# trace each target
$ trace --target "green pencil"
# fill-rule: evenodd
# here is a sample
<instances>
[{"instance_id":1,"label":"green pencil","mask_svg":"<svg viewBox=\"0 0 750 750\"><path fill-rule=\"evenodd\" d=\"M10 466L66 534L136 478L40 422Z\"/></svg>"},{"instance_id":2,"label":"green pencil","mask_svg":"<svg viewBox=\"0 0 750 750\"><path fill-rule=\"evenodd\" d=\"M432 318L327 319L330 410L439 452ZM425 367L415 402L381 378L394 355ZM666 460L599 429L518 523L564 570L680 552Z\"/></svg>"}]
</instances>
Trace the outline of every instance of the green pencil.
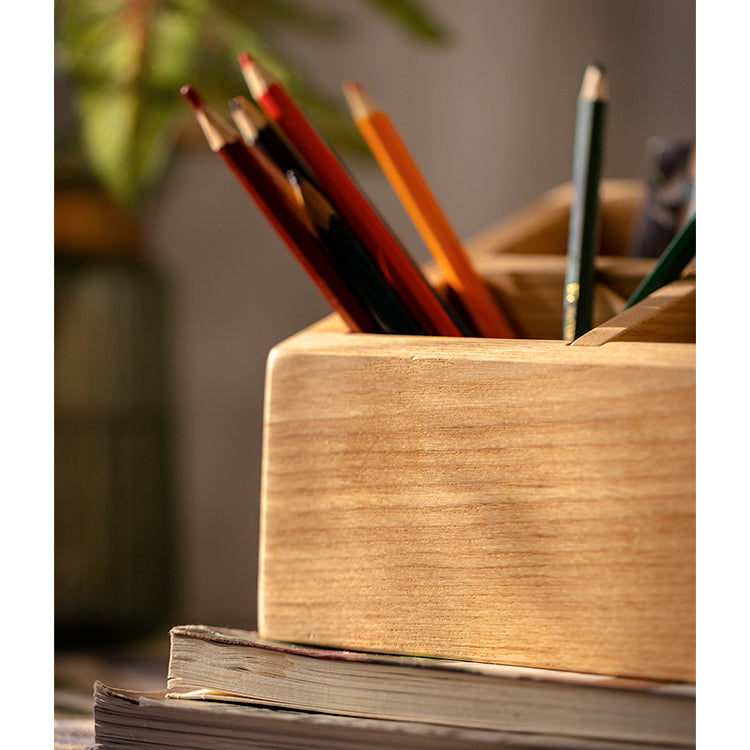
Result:
<instances>
[{"instance_id":1,"label":"green pencil","mask_svg":"<svg viewBox=\"0 0 750 750\"><path fill-rule=\"evenodd\" d=\"M578 100L574 143L573 166L573 198L570 211L566 270L563 307L563 340L571 341L587 332L591 327L595 270L594 270L599 228L599 192L608 91L606 72L602 65L590 65L586 68Z\"/></svg>"},{"instance_id":2,"label":"green pencil","mask_svg":"<svg viewBox=\"0 0 750 750\"><path fill-rule=\"evenodd\" d=\"M695 213L692 218L674 238L661 254L654 268L642 281L627 301L625 308L626 309L636 304L661 287L677 279L690 261L696 256L696 224Z\"/></svg>"}]
</instances>

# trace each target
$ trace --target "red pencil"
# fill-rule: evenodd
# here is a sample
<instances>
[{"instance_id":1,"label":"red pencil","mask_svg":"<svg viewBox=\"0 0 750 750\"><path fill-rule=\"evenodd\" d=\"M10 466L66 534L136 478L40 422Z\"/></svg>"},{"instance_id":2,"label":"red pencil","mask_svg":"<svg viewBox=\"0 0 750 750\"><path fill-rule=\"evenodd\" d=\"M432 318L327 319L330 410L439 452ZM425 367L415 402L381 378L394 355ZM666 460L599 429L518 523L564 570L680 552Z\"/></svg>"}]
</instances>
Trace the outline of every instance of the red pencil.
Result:
<instances>
[{"instance_id":1,"label":"red pencil","mask_svg":"<svg viewBox=\"0 0 750 750\"><path fill-rule=\"evenodd\" d=\"M293 196L291 187L273 163L257 149L247 146L238 131L209 106L196 90L189 86L183 86L181 93L190 104L212 150L221 157L284 241L335 311L339 313L352 331L374 333L380 332L379 328L355 297L330 261L327 251L315 234Z\"/></svg>"},{"instance_id":2,"label":"red pencil","mask_svg":"<svg viewBox=\"0 0 750 750\"><path fill-rule=\"evenodd\" d=\"M337 158L298 107L281 83L247 54L239 54L238 59L244 76L251 93L268 118L277 124L312 170L319 184L365 247L372 255L383 275L427 333L432 335L465 336L457 320L453 318L413 261L397 241L355 184Z\"/></svg>"}]
</instances>

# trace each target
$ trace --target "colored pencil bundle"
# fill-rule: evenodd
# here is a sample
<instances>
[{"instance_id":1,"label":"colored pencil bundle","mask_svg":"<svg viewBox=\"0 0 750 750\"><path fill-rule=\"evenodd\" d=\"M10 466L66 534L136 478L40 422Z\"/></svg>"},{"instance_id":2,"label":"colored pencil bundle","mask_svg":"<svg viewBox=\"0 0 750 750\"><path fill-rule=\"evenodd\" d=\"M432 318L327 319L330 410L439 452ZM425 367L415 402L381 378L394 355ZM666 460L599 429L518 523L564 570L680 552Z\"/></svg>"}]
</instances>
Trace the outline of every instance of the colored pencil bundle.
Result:
<instances>
[{"instance_id":1,"label":"colored pencil bundle","mask_svg":"<svg viewBox=\"0 0 750 750\"><path fill-rule=\"evenodd\" d=\"M295 201L292 189L285 177L259 149L246 146L238 132L204 101L199 93L188 85L180 91L190 104L212 150L220 156L274 227L331 305L343 318L352 331L376 332L377 328L365 309L352 293L348 285L332 264L326 249L312 230L309 220Z\"/></svg>"},{"instance_id":2,"label":"colored pencil bundle","mask_svg":"<svg viewBox=\"0 0 750 750\"><path fill-rule=\"evenodd\" d=\"M236 129L205 102L191 86L182 88L211 147L226 163L335 310L353 332L513 338L517 334L489 287L472 266L471 260L388 116L360 84L345 81L344 92L353 120L433 256L457 305L456 310L436 291L278 79L247 54L240 54L237 61L254 102L237 95L229 103ZM591 328L599 222L599 192L608 91L607 77L602 65L587 66L578 99L573 162L573 199L570 211L566 271L563 295L563 339L571 342ZM695 246L694 222L662 261L658 270L642 284L627 304L631 305L665 282Z\"/></svg>"},{"instance_id":3,"label":"colored pencil bundle","mask_svg":"<svg viewBox=\"0 0 750 750\"><path fill-rule=\"evenodd\" d=\"M276 124L309 166L330 200L377 264L381 272L408 307L427 333L438 335L459 335L463 333L456 315L451 315L424 277L418 267L398 242L356 185L346 170L296 104L283 85L258 63L247 55L239 55L241 68L250 92L270 121Z\"/></svg>"},{"instance_id":4,"label":"colored pencil bundle","mask_svg":"<svg viewBox=\"0 0 750 750\"><path fill-rule=\"evenodd\" d=\"M191 86L184 86L181 93L188 100L212 150L222 158L330 303L353 332L458 336L487 335L487 328L466 320L435 290L280 82L246 54L237 57L254 101L238 95L229 102L236 129L215 110Z\"/></svg>"}]
</instances>

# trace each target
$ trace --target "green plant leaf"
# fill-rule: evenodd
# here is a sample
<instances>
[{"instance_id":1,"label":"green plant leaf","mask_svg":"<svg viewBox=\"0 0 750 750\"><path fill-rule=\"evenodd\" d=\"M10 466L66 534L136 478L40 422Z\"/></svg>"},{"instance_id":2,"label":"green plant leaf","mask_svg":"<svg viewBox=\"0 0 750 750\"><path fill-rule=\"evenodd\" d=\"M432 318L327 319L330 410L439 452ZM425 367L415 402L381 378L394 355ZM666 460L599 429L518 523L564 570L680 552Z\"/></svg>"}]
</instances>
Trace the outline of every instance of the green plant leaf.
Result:
<instances>
[{"instance_id":1,"label":"green plant leaf","mask_svg":"<svg viewBox=\"0 0 750 750\"><path fill-rule=\"evenodd\" d=\"M165 175L179 125L193 117L178 91L183 84L191 83L219 110L233 96L247 91L235 58L239 52L250 52L286 85L330 145L362 154L368 152L341 102L321 92L273 41L280 30L333 38L345 28L346 17L317 7L309 0L57 0L55 8L56 60L74 82L83 151L95 176L115 198L135 209ZM367 5L422 40L443 41L447 34L411 0L362 0Z\"/></svg>"},{"instance_id":2,"label":"green plant leaf","mask_svg":"<svg viewBox=\"0 0 750 750\"><path fill-rule=\"evenodd\" d=\"M346 26L344 19L336 13L315 8L315 3L303 2L296 0L214 0L214 13L221 9L225 14L234 16L240 24L248 28L252 28L259 32L282 29L290 29L300 33L329 37L339 34Z\"/></svg>"},{"instance_id":3,"label":"green plant leaf","mask_svg":"<svg viewBox=\"0 0 750 750\"><path fill-rule=\"evenodd\" d=\"M81 121L83 145L93 169L108 190L123 203L134 206L158 177L169 154L170 124L181 103L176 95L197 45L208 6L206 0L172 0L158 3L147 0L108 2L101 0L67 0L60 21L60 31L68 52L65 60L76 85L76 99Z\"/></svg>"},{"instance_id":4,"label":"green plant leaf","mask_svg":"<svg viewBox=\"0 0 750 750\"><path fill-rule=\"evenodd\" d=\"M394 21L402 26L405 30L414 35L430 41L444 43L448 38L448 32L426 13L415 0L364 0L365 4L370 6L375 10L389 17Z\"/></svg>"}]
</instances>

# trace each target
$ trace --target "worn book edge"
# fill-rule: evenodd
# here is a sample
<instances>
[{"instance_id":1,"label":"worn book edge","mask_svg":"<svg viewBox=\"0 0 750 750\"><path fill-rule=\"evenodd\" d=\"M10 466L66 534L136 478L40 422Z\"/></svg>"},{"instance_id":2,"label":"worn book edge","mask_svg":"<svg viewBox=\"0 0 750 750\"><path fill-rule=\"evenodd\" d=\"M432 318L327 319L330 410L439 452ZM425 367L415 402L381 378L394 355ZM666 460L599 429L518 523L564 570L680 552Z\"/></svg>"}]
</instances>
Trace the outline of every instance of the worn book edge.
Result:
<instances>
[{"instance_id":1,"label":"worn book edge","mask_svg":"<svg viewBox=\"0 0 750 750\"><path fill-rule=\"evenodd\" d=\"M695 683L687 683L639 679L569 671L417 656L409 656L327 648L302 644L293 644L260 637L256 631L231 628L218 628L202 625L180 625L170 629L170 637L192 638L218 644L257 648L328 661L338 661L395 666L412 667L433 670L476 674L508 679L558 683L663 694L686 698L695 698Z\"/></svg>"}]
</instances>

